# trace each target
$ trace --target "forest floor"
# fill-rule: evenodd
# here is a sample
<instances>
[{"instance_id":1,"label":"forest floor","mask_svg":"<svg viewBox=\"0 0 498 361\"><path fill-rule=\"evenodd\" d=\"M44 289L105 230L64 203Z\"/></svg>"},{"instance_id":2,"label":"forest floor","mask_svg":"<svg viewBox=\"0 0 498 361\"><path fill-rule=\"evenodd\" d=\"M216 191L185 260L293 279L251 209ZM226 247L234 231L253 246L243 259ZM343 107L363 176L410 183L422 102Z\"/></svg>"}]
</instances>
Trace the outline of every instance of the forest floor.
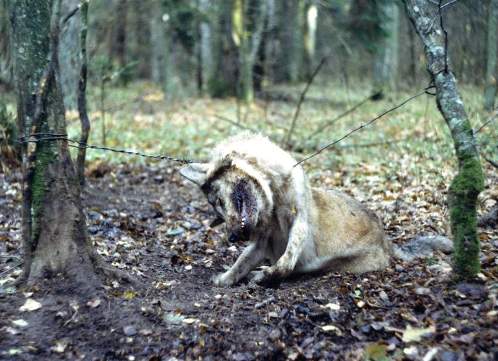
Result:
<instances>
[{"instance_id":1,"label":"forest floor","mask_svg":"<svg viewBox=\"0 0 498 361\"><path fill-rule=\"evenodd\" d=\"M93 294L83 294L63 280L15 290L10 284L20 273L20 191L18 171L0 176L0 360L166 360L170 359L291 360L315 359L336 360L494 360L498 354L498 230L488 225L480 228L482 273L473 283L453 282L449 255L436 253L431 257L406 263L394 258L386 271L356 275L330 273L325 275L287 280L274 289L244 283L232 288L214 287L209 279L234 262L242 246L226 244L221 229L208 227L213 215L201 193L179 177L174 163L146 163L95 152L89 153L88 182L84 196L90 238L100 254L112 265L131 274L140 281L140 288L113 281ZM455 173L451 143L433 108L421 100L403 112L365 132L357 140L345 141L342 147L314 159L306 167L313 185L341 189L363 202L382 218L387 235L394 243L401 244L421 235L449 236L446 200L448 182ZM200 157L220 138L237 131L237 126L226 127L213 114L236 119L236 102L200 99L179 103L165 109L153 96L136 108L131 92L122 95L119 112L109 113L109 145L181 155ZM278 119L291 117L294 107L280 101L258 104L242 122L270 132L275 137L281 136ZM319 105L311 101L303 106L303 122L308 130L313 128L315 118L332 118L347 107L347 102ZM484 163L487 189L480 195L479 215L489 212L498 202L498 173L490 164ZM322 141L335 138L348 128L368 119L394 101L388 99L363 111L359 117L350 117L330 133L321 132ZM496 127L482 130L484 141L496 138ZM263 118L268 127L249 121L258 114ZM92 143L98 144L100 124L97 120ZM313 146L303 141L303 154ZM300 129L295 139L305 139ZM472 119L480 116L469 108Z\"/></svg>"}]
</instances>

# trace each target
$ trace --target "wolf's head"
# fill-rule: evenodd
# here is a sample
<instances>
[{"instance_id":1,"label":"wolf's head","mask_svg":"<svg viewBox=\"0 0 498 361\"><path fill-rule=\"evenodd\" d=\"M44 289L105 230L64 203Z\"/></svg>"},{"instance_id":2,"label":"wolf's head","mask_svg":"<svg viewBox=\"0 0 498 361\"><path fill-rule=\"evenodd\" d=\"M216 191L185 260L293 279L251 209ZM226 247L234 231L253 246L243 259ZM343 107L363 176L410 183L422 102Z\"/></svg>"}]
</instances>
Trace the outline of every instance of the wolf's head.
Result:
<instances>
[{"instance_id":1,"label":"wolf's head","mask_svg":"<svg viewBox=\"0 0 498 361\"><path fill-rule=\"evenodd\" d=\"M269 203L260 182L235 164L232 160L225 159L222 164L202 163L191 163L180 170L181 175L199 186L207 197L208 201L216 212L217 217L211 226L225 222L229 242L247 241L256 227L260 227L267 217Z\"/></svg>"}]
</instances>

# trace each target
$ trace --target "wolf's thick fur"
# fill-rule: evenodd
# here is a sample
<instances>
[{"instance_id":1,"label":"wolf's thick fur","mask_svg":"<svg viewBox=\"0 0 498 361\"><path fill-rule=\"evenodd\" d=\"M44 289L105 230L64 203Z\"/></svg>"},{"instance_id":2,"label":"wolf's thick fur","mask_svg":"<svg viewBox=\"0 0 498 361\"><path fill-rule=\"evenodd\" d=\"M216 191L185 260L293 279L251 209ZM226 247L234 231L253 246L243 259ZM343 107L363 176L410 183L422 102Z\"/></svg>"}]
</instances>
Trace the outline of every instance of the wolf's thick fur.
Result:
<instances>
[{"instance_id":1,"label":"wolf's thick fur","mask_svg":"<svg viewBox=\"0 0 498 361\"><path fill-rule=\"evenodd\" d=\"M269 259L271 266L255 273L254 280L258 283L283 278L292 274L328 270L353 272L357 273L383 269L388 265L392 246L384 237L382 226L377 217L358 202L341 192L312 188L301 166L294 166L297 160L263 136L245 133L225 140L214 149L208 163L194 163L182 169L181 173L202 188L219 216L226 222L227 232L231 241L246 240L250 243L230 269L214 279L215 284L225 286L235 284L263 262Z\"/></svg>"}]
</instances>

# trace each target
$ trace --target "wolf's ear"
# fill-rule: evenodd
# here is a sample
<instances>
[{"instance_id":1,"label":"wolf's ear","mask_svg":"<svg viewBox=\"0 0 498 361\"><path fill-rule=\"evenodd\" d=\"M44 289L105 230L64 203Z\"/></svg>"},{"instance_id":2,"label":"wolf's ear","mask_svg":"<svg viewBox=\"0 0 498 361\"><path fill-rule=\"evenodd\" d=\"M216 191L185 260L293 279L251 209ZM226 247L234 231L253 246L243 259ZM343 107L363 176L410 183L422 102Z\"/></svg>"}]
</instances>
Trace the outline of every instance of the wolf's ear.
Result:
<instances>
[{"instance_id":1,"label":"wolf's ear","mask_svg":"<svg viewBox=\"0 0 498 361\"><path fill-rule=\"evenodd\" d=\"M209 163L192 163L185 166L180 169L180 174L187 179L192 182L201 187L205 183L207 179L207 174L209 167Z\"/></svg>"}]
</instances>

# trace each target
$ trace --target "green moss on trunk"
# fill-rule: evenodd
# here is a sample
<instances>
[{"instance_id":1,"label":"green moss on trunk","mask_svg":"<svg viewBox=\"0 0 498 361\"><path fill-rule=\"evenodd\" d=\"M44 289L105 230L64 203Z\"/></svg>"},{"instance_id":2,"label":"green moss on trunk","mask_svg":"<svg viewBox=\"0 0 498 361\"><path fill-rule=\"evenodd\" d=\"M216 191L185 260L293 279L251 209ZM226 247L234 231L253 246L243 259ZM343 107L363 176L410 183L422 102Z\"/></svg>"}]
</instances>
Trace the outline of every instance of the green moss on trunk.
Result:
<instances>
[{"instance_id":1,"label":"green moss on trunk","mask_svg":"<svg viewBox=\"0 0 498 361\"><path fill-rule=\"evenodd\" d=\"M453 257L456 274L461 278L469 278L475 276L480 270L479 254L480 250L480 245L479 238L476 231L477 219L476 205L478 194L484 189L484 179L481 166L479 160L474 158L468 158L461 164L459 173L454 179L449 190L449 202L451 226L452 232L454 239L454 253Z\"/></svg>"},{"instance_id":2,"label":"green moss on trunk","mask_svg":"<svg viewBox=\"0 0 498 361\"><path fill-rule=\"evenodd\" d=\"M49 177L47 174L47 170L50 164L56 160L57 156L57 152L52 149L55 143L51 142L41 142L37 144L36 159L30 186L32 194L31 202L32 230L32 235L30 239L32 247L36 246L38 238L40 234L40 222L43 212L43 205L49 186Z\"/></svg>"}]
</instances>

